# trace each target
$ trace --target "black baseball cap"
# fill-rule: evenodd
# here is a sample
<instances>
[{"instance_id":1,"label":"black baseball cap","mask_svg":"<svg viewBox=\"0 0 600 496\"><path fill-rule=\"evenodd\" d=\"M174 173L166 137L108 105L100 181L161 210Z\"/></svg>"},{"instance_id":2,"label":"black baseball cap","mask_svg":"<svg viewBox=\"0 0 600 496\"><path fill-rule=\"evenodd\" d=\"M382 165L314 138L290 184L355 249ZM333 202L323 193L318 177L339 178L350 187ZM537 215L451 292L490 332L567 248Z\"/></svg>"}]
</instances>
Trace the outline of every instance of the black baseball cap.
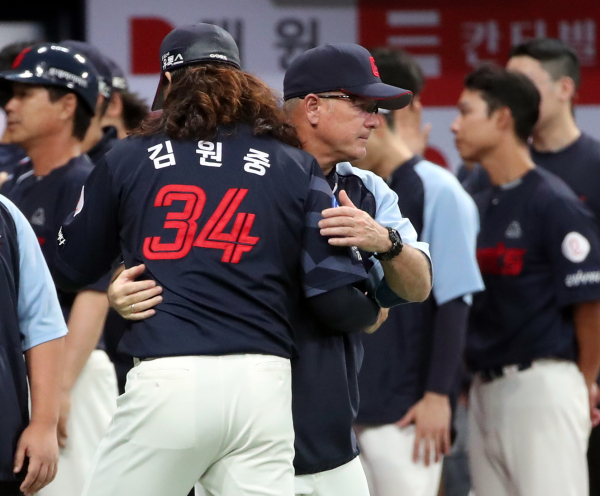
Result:
<instances>
[{"instance_id":1,"label":"black baseball cap","mask_svg":"<svg viewBox=\"0 0 600 496\"><path fill-rule=\"evenodd\" d=\"M59 44L71 48L87 57L98 73L98 77L99 91L106 99L110 98L112 89L111 80L112 75L104 55L96 48L92 45L86 42L74 40L64 40Z\"/></svg>"},{"instance_id":2,"label":"black baseball cap","mask_svg":"<svg viewBox=\"0 0 600 496\"><path fill-rule=\"evenodd\" d=\"M226 31L218 26L205 23L196 23L196 24L179 27L170 32L164 39L160 48L161 78L151 110L161 109L164 101L165 72L184 66L204 62L217 62L231 65L239 69L241 68L239 50L232 36Z\"/></svg>"},{"instance_id":3,"label":"black baseball cap","mask_svg":"<svg viewBox=\"0 0 600 496\"><path fill-rule=\"evenodd\" d=\"M122 92L128 90L128 83L124 72L118 64L113 60L105 56L106 61L111 73L111 86L113 92Z\"/></svg>"},{"instance_id":4,"label":"black baseball cap","mask_svg":"<svg viewBox=\"0 0 600 496\"><path fill-rule=\"evenodd\" d=\"M379 108L394 110L400 109L408 105L412 98L412 92L401 88L385 84L381 80L374 60L370 53L363 47L356 44L338 43L321 45L305 52L294 59L285 74L284 81L284 100L299 97L303 97L311 93L317 94L332 91L340 91L344 93L377 100Z\"/></svg>"},{"instance_id":5,"label":"black baseball cap","mask_svg":"<svg viewBox=\"0 0 600 496\"><path fill-rule=\"evenodd\" d=\"M18 55L13 64L11 70L0 72L0 92L6 103L12 96L12 82L44 86L54 86L66 88L78 95L94 115L99 92L98 75L93 63L82 54L72 48L52 43L44 43L25 49Z\"/></svg>"}]
</instances>

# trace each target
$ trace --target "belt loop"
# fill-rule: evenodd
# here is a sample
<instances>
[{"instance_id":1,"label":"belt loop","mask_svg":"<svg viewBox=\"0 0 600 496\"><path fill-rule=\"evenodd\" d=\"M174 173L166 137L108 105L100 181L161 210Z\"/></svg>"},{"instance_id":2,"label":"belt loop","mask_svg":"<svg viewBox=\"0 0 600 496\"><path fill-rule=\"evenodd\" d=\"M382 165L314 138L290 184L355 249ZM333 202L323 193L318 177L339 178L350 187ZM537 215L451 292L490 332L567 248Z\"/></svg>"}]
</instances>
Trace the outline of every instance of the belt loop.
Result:
<instances>
[{"instance_id":1,"label":"belt loop","mask_svg":"<svg viewBox=\"0 0 600 496\"><path fill-rule=\"evenodd\" d=\"M141 360L139 358L133 357L133 366L136 367L141 363Z\"/></svg>"}]
</instances>

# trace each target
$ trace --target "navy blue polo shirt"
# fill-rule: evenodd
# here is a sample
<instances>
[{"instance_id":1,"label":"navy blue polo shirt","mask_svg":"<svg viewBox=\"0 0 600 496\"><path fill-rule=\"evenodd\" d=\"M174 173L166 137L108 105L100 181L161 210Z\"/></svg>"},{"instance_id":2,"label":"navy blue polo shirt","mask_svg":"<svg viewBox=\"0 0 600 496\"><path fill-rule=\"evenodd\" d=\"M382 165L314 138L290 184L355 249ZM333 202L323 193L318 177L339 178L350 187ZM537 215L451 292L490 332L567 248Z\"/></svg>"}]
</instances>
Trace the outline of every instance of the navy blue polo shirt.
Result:
<instances>
[{"instance_id":1,"label":"navy blue polo shirt","mask_svg":"<svg viewBox=\"0 0 600 496\"><path fill-rule=\"evenodd\" d=\"M431 296L423 303L409 303L391 308L387 320L375 333L361 336L366 352L359 380L361 402L357 423L373 425L391 424L401 419L411 407L421 399L427 390L451 396L456 392L459 377L438 377L446 373L447 366L433 362L435 337L434 318L437 307L458 298L470 299L471 294L484 288L477 265L475 250L478 222L477 209L472 200L451 173L419 156L414 156L396 169L389 179L390 187L397 193L402 214L409 219L417 231L419 240L429 243L433 267L433 287Z\"/></svg>"},{"instance_id":2,"label":"navy blue polo shirt","mask_svg":"<svg viewBox=\"0 0 600 496\"><path fill-rule=\"evenodd\" d=\"M474 296L467 342L467 359L470 369L474 371L521 363L541 358L576 359L576 339L571 306L579 303L600 300L600 250L597 227L592 214L579 200L561 179L541 168L535 168L519 179L503 186L487 188L474 196L480 213L481 227L477 247L477 257L487 290Z\"/></svg>"},{"instance_id":3,"label":"navy blue polo shirt","mask_svg":"<svg viewBox=\"0 0 600 496\"><path fill-rule=\"evenodd\" d=\"M238 353L257 353L291 357L295 350L289 320L298 291L303 287L305 296L310 297L365 279L366 274L362 264L353 262L346 250L333 247L319 233L320 212L332 205L332 193L316 161L309 155L269 137L256 137L248 126L221 127L212 141L178 141L163 135L123 139L96 165L85 186L77 209L59 233L55 273L65 286L75 290L103 276L120 252L127 268L145 262L148 276L163 287L163 302L157 306L155 316L133 324L120 342L119 351L140 358L185 355L218 355Z\"/></svg>"},{"instance_id":4,"label":"navy blue polo shirt","mask_svg":"<svg viewBox=\"0 0 600 496\"><path fill-rule=\"evenodd\" d=\"M358 455L359 451L352 425L358 412L359 403L358 376L363 357L363 350L360 333L335 335L334 331L327 329L306 310L302 302L293 324L299 355L292 363L292 406L294 418L295 440L295 456L294 463L296 475L310 474L333 469L350 461ZM339 192L344 189L355 206L366 212L382 225L397 228L405 243L421 250L428 255L427 245L418 241L415 230L408 220L401 215L396 194L386 186L382 179L369 172L359 170L343 162L326 177L339 202ZM374 268L374 260L369 253L359 250L363 264L368 271ZM404 301L394 294L396 304Z\"/></svg>"},{"instance_id":5,"label":"navy blue polo shirt","mask_svg":"<svg viewBox=\"0 0 600 496\"><path fill-rule=\"evenodd\" d=\"M20 165L16 168L11 179L4 184L0 191L16 205L29 221L36 235L49 268L53 270L56 247L55 239L59 229L63 222L76 206L82 187L93 168L92 164L87 155L83 154L73 158L66 164L53 170L47 176L35 176L31 162ZM70 311L75 295L58 290L59 299L66 321Z\"/></svg>"}]
</instances>

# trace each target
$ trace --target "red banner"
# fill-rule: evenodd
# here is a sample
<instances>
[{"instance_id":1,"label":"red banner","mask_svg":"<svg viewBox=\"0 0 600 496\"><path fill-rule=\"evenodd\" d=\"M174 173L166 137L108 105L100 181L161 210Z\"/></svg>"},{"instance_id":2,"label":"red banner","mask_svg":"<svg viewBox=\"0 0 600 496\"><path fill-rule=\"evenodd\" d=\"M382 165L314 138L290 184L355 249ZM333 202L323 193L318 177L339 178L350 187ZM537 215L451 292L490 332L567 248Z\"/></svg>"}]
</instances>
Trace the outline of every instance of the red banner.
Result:
<instances>
[{"instance_id":1,"label":"red banner","mask_svg":"<svg viewBox=\"0 0 600 496\"><path fill-rule=\"evenodd\" d=\"M533 0L494 2L467 0L452 3L441 0L421 0L417 9L414 2L399 1L389 2L362 0L359 9L359 43L368 48L379 46L404 49L416 57L427 77L427 85L423 93L423 102L428 105L455 105L462 88L464 76L482 62L491 61L502 65L506 63L511 47L533 38L542 37L560 38L576 50L581 61L582 82L578 96L578 104L600 104L600 59L598 37L600 22L600 2L596 1Z\"/></svg>"}]
</instances>

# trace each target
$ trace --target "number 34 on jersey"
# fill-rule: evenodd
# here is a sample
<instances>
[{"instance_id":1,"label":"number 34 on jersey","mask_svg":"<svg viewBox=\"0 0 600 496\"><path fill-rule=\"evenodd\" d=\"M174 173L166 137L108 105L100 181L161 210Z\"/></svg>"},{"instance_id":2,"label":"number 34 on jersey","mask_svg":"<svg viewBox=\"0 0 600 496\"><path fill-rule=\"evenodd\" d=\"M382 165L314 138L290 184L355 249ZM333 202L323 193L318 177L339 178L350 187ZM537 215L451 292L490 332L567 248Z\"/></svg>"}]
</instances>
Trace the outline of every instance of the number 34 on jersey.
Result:
<instances>
[{"instance_id":1,"label":"number 34 on jersey","mask_svg":"<svg viewBox=\"0 0 600 496\"><path fill-rule=\"evenodd\" d=\"M255 214L235 213L249 190L234 188L229 189L210 218L197 235L198 228L197 221L200 217L206 203L206 193L200 187L191 185L166 185L159 191L154 203L154 207L169 207L175 201L184 201L183 211L167 213L163 228L177 230L174 242L162 242L160 235L144 238L143 253L148 260L179 259L185 257L193 247L199 247L223 250L221 261L227 263L239 263L243 254L252 250L260 238L250 234L255 218ZM196 152L199 156L199 165L210 167L222 167L222 143L218 142L199 141ZM149 147L149 157L156 170L176 165L176 159L171 140ZM249 149L244 158L244 170L249 173L263 176L270 167L269 154L255 149ZM235 220L229 233L223 232L235 215Z\"/></svg>"}]
</instances>

